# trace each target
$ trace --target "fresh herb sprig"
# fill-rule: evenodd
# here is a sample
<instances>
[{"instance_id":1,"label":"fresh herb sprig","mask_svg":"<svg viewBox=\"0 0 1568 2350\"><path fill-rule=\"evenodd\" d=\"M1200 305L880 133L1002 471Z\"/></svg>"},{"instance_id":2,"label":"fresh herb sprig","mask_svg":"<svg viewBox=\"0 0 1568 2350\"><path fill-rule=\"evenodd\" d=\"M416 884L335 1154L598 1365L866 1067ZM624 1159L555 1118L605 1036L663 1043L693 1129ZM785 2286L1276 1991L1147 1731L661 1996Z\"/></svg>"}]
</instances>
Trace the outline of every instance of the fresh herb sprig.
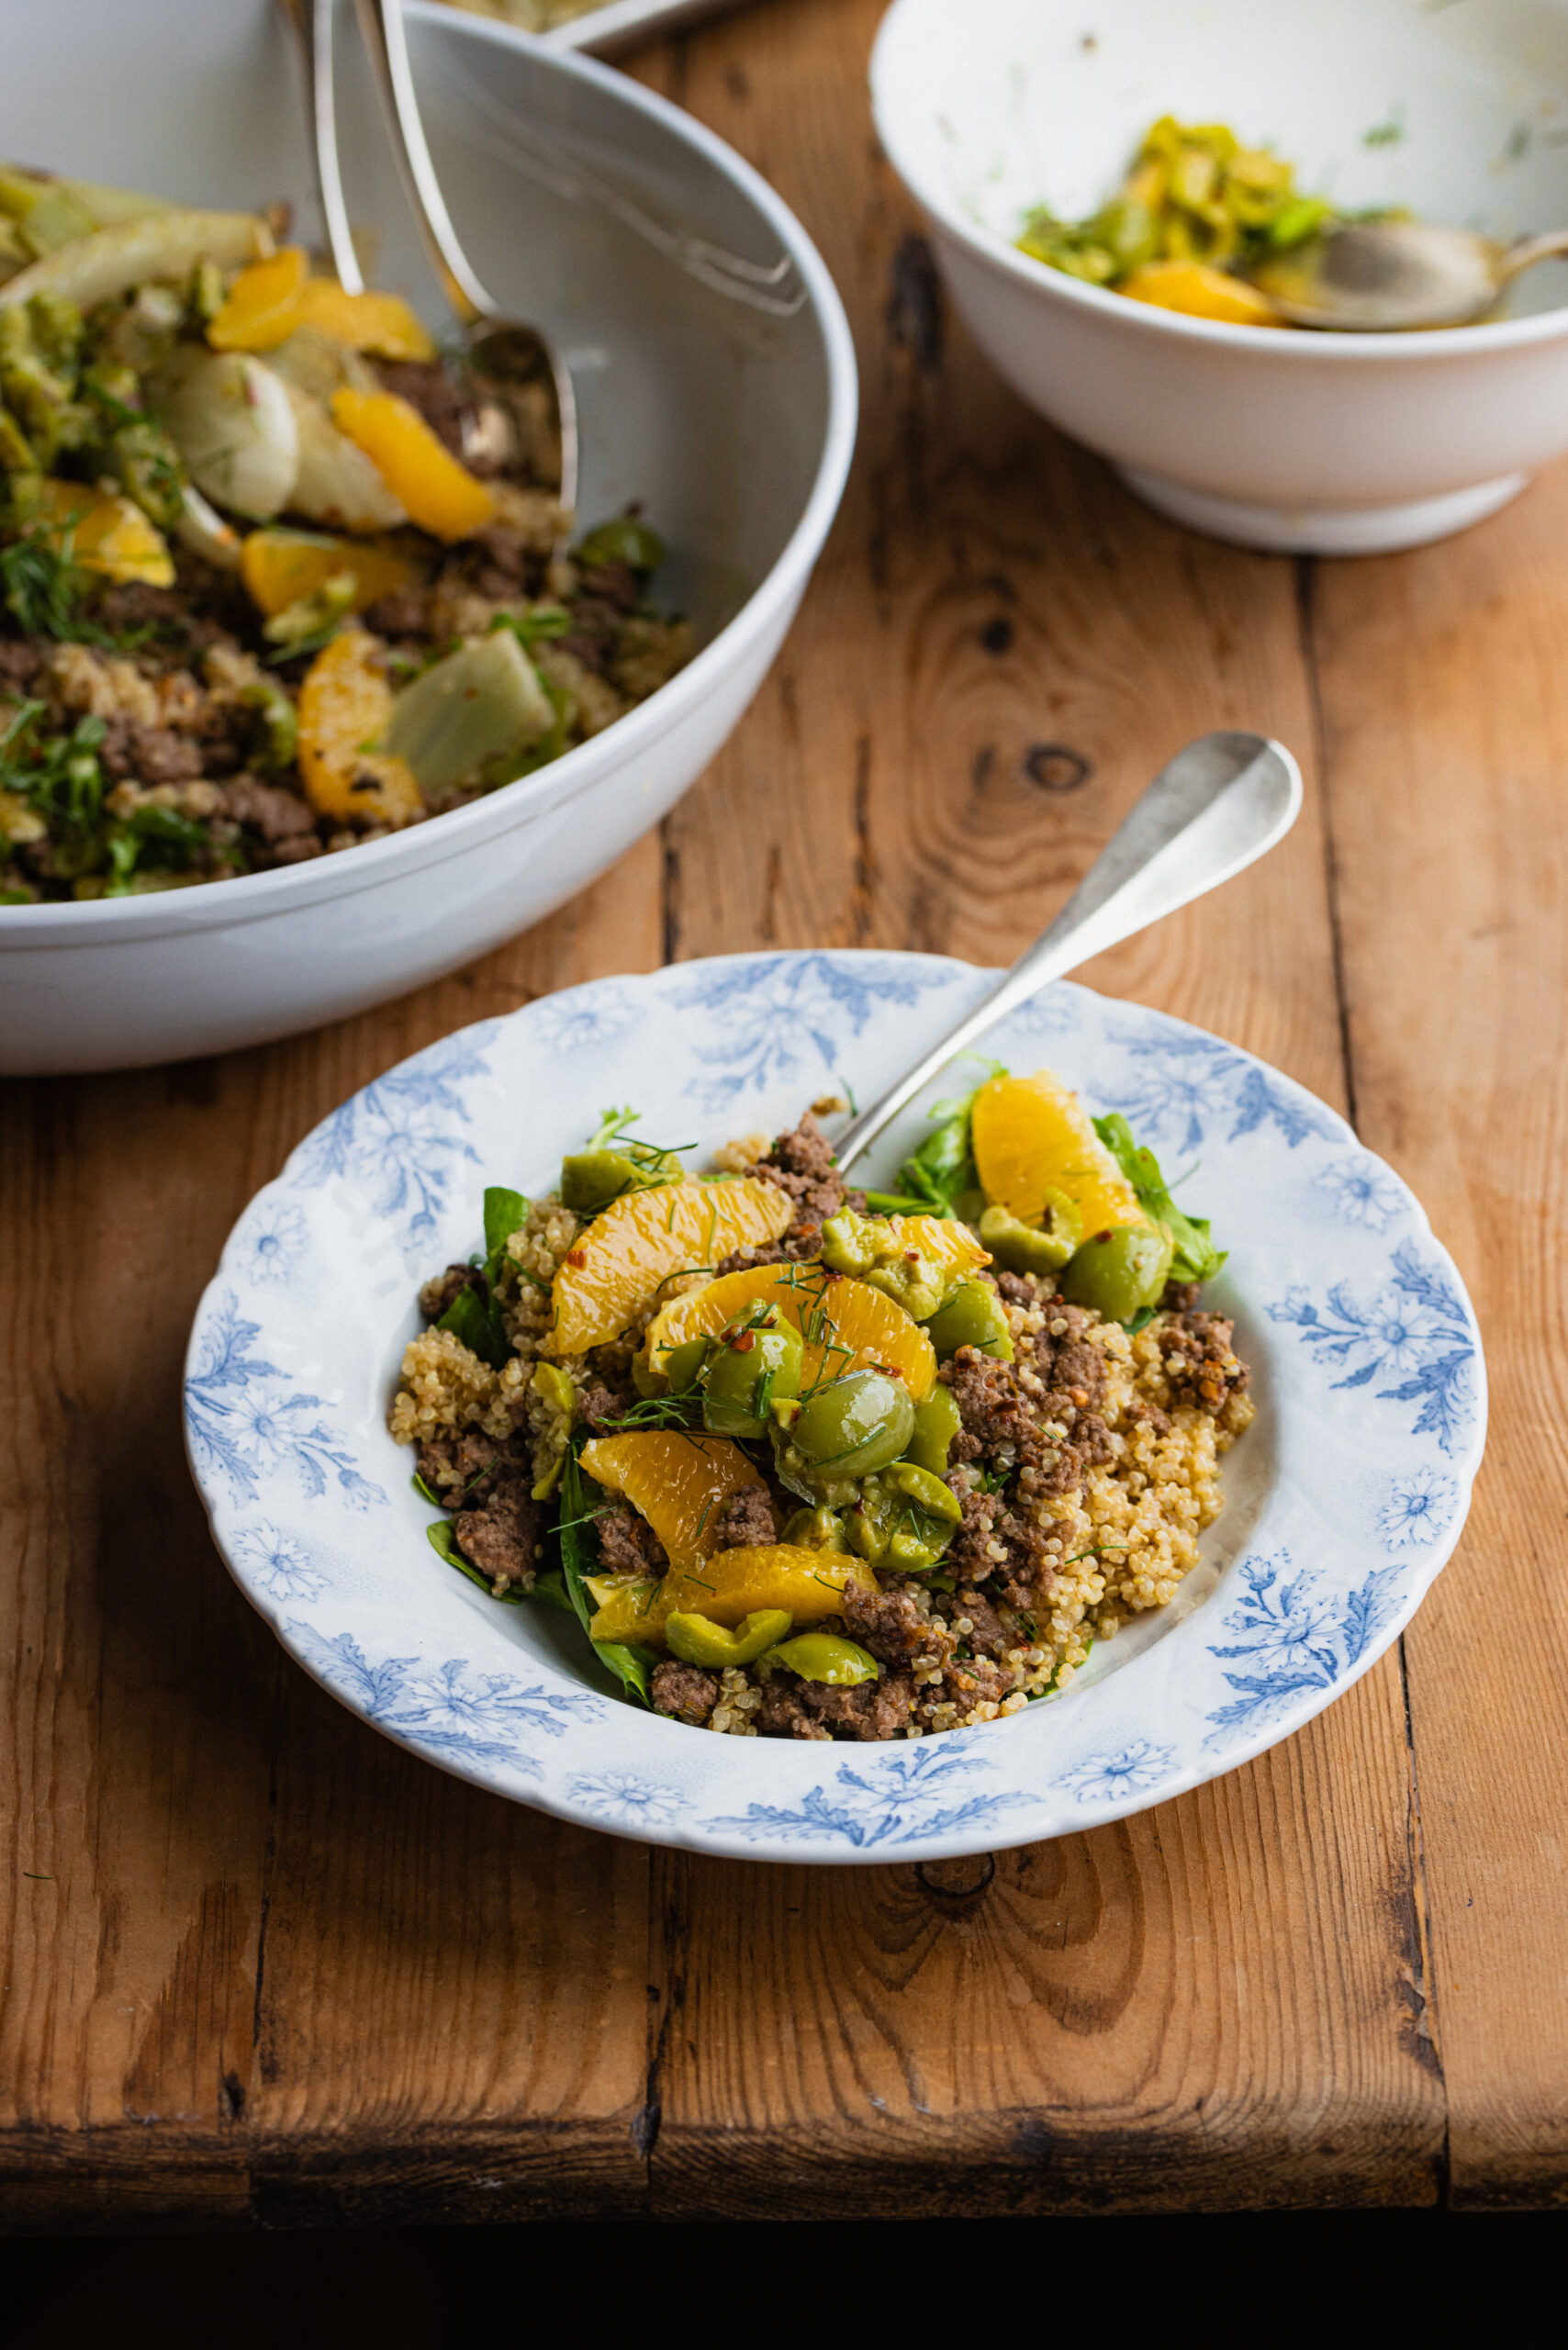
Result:
<instances>
[{"instance_id":1,"label":"fresh herb sprig","mask_svg":"<svg viewBox=\"0 0 1568 2350\"><path fill-rule=\"evenodd\" d=\"M1152 1151L1137 1145L1126 1117L1117 1113L1093 1120L1096 1133L1132 1184L1145 1213L1170 1231L1176 1245L1169 1276L1178 1282L1203 1282L1213 1277L1226 1261L1226 1253L1213 1244L1209 1219L1187 1216L1173 1199Z\"/></svg>"}]
</instances>

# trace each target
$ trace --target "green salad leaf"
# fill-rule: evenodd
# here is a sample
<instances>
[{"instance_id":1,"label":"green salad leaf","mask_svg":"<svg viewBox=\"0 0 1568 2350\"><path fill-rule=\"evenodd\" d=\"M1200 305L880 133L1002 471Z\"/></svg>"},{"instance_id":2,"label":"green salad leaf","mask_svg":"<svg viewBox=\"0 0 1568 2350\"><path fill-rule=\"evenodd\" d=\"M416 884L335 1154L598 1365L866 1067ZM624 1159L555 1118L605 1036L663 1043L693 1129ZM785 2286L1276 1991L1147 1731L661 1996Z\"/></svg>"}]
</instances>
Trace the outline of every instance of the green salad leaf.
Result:
<instances>
[{"instance_id":1,"label":"green salad leaf","mask_svg":"<svg viewBox=\"0 0 1568 2350\"><path fill-rule=\"evenodd\" d=\"M592 1639L589 1628L594 1606L584 1578L598 1569L597 1547L588 1529L591 1520L585 1495L585 1484L575 1445L568 1447L563 1468L560 1531L561 1572L566 1595L586 1635ZM594 1653L629 1693L645 1707L651 1706L651 1674L659 1660L656 1651L646 1646L593 1642Z\"/></svg>"},{"instance_id":2,"label":"green salad leaf","mask_svg":"<svg viewBox=\"0 0 1568 2350\"><path fill-rule=\"evenodd\" d=\"M1217 1272L1226 1261L1227 1253L1213 1245L1209 1219L1188 1216L1176 1203L1165 1182L1158 1161L1149 1148L1137 1145L1126 1117L1118 1113L1092 1120L1096 1132L1133 1185L1140 1204L1154 1220L1170 1231L1176 1246L1169 1278L1179 1282L1204 1281Z\"/></svg>"},{"instance_id":3,"label":"green salad leaf","mask_svg":"<svg viewBox=\"0 0 1568 2350\"><path fill-rule=\"evenodd\" d=\"M978 1086L964 1095L939 1100L930 1110L931 1130L901 1169L902 1193L867 1193L868 1205L879 1212L935 1214L945 1218L977 1218L983 1204L972 1149L972 1114ZM1002 1063L986 1060L987 1079L1008 1074Z\"/></svg>"}]
</instances>

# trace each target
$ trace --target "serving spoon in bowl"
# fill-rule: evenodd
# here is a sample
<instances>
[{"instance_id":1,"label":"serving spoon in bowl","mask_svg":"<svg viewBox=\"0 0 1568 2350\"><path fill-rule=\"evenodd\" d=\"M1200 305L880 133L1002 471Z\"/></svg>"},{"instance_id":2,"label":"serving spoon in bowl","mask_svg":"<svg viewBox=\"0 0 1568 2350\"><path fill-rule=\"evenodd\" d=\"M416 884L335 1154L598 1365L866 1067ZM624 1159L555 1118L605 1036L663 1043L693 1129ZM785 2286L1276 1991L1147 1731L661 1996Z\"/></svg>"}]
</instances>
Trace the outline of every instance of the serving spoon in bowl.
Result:
<instances>
[{"instance_id":1,"label":"serving spoon in bowl","mask_svg":"<svg viewBox=\"0 0 1568 2350\"><path fill-rule=\"evenodd\" d=\"M465 334L469 349L488 374L513 384L538 384L545 393L551 442L558 451L557 498L568 513L576 506L578 469L576 405L571 375L556 346L539 328L507 316L471 266L452 223L426 141L408 52L401 0L355 0L355 8L404 189L431 262ZM342 192L336 129L333 53L335 0L279 0L302 57L310 124L312 151L321 214L332 265L346 293L364 290Z\"/></svg>"},{"instance_id":2,"label":"serving spoon in bowl","mask_svg":"<svg viewBox=\"0 0 1568 2350\"><path fill-rule=\"evenodd\" d=\"M1484 318L1513 278L1540 261L1568 252L1568 229L1546 232L1504 246L1476 232L1413 220L1381 220L1338 225L1249 272L1249 279L1293 325L1358 333L1461 326Z\"/></svg>"},{"instance_id":3,"label":"serving spoon in bowl","mask_svg":"<svg viewBox=\"0 0 1568 2350\"><path fill-rule=\"evenodd\" d=\"M838 1168L846 1169L947 1063L970 1048L990 1027L1067 972L1238 875L1279 842L1294 824L1303 800L1297 762L1281 744L1248 732L1206 733L1176 754L1143 794L1065 907L993 989L875 1102L854 1117L834 1143Z\"/></svg>"}]
</instances>

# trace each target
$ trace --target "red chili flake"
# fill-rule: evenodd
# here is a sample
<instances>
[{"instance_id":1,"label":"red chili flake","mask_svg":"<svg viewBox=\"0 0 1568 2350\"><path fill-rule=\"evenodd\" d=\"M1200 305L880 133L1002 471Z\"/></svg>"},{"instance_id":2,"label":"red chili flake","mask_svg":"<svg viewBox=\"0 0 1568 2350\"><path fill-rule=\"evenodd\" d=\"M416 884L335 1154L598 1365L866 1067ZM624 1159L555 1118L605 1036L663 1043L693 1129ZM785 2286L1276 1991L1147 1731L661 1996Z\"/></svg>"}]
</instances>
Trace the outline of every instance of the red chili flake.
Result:
<instances>
[{"instance_id":1,"label":"red chili flake","mask_svg":"<svg viewBox=\"0 0 1568 2350\"><path fill-rule=\"evenodd\" d=\"M756 1332L749 1328L744 1328L735 1332L730 1337L728 1342L734 1350L744 1354L754 1349L756 1343Z\"/></svg>"},{"instance_id":2,"label":"red chili flake","mask_svg":"<svg viewBox=\"0 0 1568 2350\"><path fill-rule=\"evenodd\" d=\"M580 1269L585 1266L588 1260L586 1249L575 1248L566 1253L566 1262L575 1269Z\"/></svg>"}]
</instances>

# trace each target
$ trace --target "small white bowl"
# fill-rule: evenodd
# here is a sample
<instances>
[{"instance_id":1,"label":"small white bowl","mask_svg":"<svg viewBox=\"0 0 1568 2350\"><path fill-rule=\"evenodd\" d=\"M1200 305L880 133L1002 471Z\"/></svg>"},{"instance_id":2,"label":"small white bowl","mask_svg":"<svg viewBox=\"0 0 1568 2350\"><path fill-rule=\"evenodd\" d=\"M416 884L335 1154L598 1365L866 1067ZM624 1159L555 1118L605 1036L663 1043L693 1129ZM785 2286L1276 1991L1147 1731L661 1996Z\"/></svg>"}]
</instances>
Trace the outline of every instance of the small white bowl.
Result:
<instances>
[{"instance_id":1,"label":"small white bowl","mask_svg":"<svg viewBox=\"0 0 1568 2350\"><path fill-rule=\"evenodd\" d=\"M592 522L639 498L671 550L655 593L695 621L701 650L687 669L617 724L527 780L411 832L295 867L146 898L0 910L0 1071L102 1069L229 1050L336 1019L413 988L487 951L576 892L665 814L719 749L758 688L787 631L838 505L853 446L857 399L853 343L834 285L801 226L754 171L690 118L621 74L470 16L427 5L410 9L410 42L431 141L460 234L500 301L549 327L563 345L577 387L584 451L581 515ZM205 204L248 206L290 196L308 233L314 217L298 89L279 10L267 0L74 0L68 10L0 0L6 63L0 93L0 154ZM381 225L378 281L414 293L438 328L444 317L420 258L345 8L339 58L345 170L353 218Z\"/></svg>"},{"instance_id":2,"label":"small white bowl","mask_svg":"<svg viewBox=\"0 0 1568 2350\"><path fill-rule=\"evenodd\" d=\"M870 73L877 125L886 153L929 218L945 282L980 345L1025 399L1071 435L1114 460L1137 492L1173 518L1222 538L1277 550L1359 554L1413 545L1465 527L1507 502L1540 465L1568 450L1568 268L1551 262L1518 282L1510 317L1484 326L1417 334L1339 335L1263 330L1186 319L1072 280L1014 249L1025 210L1043 202L1066 218L1089 214L1115 188L1145 129L1159 115L1225 123L1297 164L1299 185L1352 207L1397 202L1429 218L1506 237L1568 222L1568 19L1561 9L1492 0L1440 8L1409 0L1297 0L1288 10L1245 0L896 0L880 29Z\"/></svg>"}]
</instances>

